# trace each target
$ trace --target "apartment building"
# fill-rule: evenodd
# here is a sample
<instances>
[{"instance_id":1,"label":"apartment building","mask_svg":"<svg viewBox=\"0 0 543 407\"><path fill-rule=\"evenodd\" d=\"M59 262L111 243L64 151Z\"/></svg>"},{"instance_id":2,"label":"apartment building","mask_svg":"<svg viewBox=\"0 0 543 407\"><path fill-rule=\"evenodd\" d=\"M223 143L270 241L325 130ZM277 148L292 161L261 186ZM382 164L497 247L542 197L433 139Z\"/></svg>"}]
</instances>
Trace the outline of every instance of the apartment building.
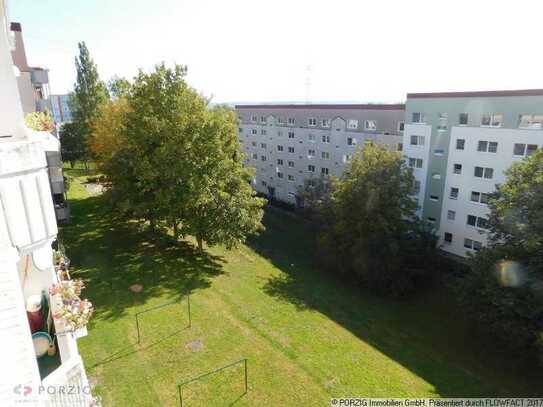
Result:
<instances>
[{"instance_id":1,"label":"apartment building","mask_svg":"<svg viewBox=\"0 0 543 407\"><path fill-rule=\"evenodd\" d=\"M494 191L497 185L505 181L504 171L514 163L531 154L543 146L543 89L507 91L434 93L415 93L407 95L405 127L403 138L404 154L409 165L414 169L421 217L434 224L443 250L461 256L477 251L487 243L488 194Z\"/></svg>"},{"instance_id":2,"label":"apartment building","mask_svg":"<svg viewBox=\"0 0 543 407\"><path fill-rule=\"evenodd\" d=\"M239 119L239 140L246 155L246 163L256 168L256 173L253 183L255 190L272 198L298 205L297 192L307 179L323 176L340 176L345 166L351 159L355 151L368 142L380 143L396 151L402 148L404 119L404 104L270 104L268 105L237 105L236 109Z\"/></svg>"},{"instance_id":3,"label":"apartment building","mask_svg":"<svg viewBox=\"0 0 543 407\"><path fill-rule=\"evenodd\" d=\"M63 94L57 95L50 95L50 97L53 119L57 128L64 123L72 121L72 116L70 106L70 94Z\"/></svg>"},{"instance_id":4,"label":"apartment building","mask_svg":"<svg viewBox=\"0 0 543 407\"><path fill-rule=\"evenodd\" d=\"M17 67L18 71L17 83L24 114L35 112L51 111L51 106L49 98L49 82L48 69L40 67L32 67L28 65L22 32L22 27L20 23L16 22L11 22L10 27L11 35L13 35L15 45L11 53L14 65Z\"/></svg>"}]
</instances>

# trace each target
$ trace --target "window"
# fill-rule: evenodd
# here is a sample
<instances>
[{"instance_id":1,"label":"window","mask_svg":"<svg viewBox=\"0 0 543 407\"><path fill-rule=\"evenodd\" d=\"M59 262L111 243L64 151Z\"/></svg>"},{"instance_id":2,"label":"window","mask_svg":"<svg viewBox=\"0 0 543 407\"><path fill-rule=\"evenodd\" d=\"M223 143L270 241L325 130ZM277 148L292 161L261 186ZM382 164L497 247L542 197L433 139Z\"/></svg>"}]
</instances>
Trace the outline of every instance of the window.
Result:
<instances>
[{"instance_id":1,"label":"window","mask_svg":"<svg viewBox=\"0 0 543 407\"><path fill-rule=\"evenodd\" d=\"M257 129L252 129L251 132L253 135L257 135Z\"/></svg>"},{"instance_id":2,"label":"window","mask_svg":"<svg viewBox=\"0 0 543 407\"><path fill-rule=\"evenodd\" d=\"M525 156L525 155L529 156L535 153L538 147L537 145L529 144L528 145L524 144L514 144L514 148L513 155L516 156Z\"/></svg>"},{"instance_id":3,"label":"window","mask_svg":"<svg viewBox=\"0 0 543 407\"><path fill-rule=\"evenodd\" d=\"M321 151L321 158L324 159L329 159L330 157L330 153L328 152L323 151L322 153Z\"/></svg>"},{"instance_id":4,"label":"window","mask_svg":"<svg viewBox=\"0 0 543 407\"><path fill-rule=\"evenodd\" d=\"M295 152L294 147L288 147L288 152L290 153L294 153Z\"/></svg>"},{"instance_id":5,"label":"window","mask_svg":"<svg viewBox=\"0 0 543 407\"><path fill-rule=\"evenodd\" d=\"M431 223L435 223L437 220L436 218L432 217L427 217L427 221Z\"/></svg>"},{"instance_id":6,"label":"window","mask_svg":"<svg viewBox=\"0 0 543 407\"><path fill-rule=\"evenodd\" d=\"M315 135L313 134L309 134L308 136L308 140L311 142L315 142Z\"/></svg>"},{"instance_id":7,"label":"window","mask_svg":"<svg viewBox=\"0 0 543 407\"><path fill-rule=\"evenodd\" d=\"M446 232L444 234L444 242L448 244L451 244L453 240L453 236L452 233Z\"/></svg>"},{"instance_id":8,"label":"window","mask_svg":"<svg viewBox=\"0 0 543 407\"><path fill-rule=\"evenodd\" d=\"M347 145L350 146L356 146L357 142L356 138L350 137L348 138L347 139Z\"/></svg>"},{"instance_id":9,"label":"window","mask_svg":"<svg viewBox=\"0 0 543 407\"><path fill-rule=\"evenodd\" d=\"M447 129L448 117L448 113L439 113L439 123L437 126L437 130L445 130Z\"/></svg>"},{"instance_id":10,"label":"window","mask_svg":"<svg viewBox=\"0 0 543 407\"><path fill-rule=\"evenodd\" d=\"M277 145L277 151L278 151L282 152L284 149L285 148L281 145Z\"/></svg>"},{"instance_id":11,"label":"window","mask_svg":"<svg viewBox=\"0 0 543 407\"><path fill-rule=\"evenodd\" d=\"M456 174L461 174L462 172L462 164L454 164L453 167L453 173Z\"/></svg>"},{"instance_id":12,"label":"window","mask_svg":"<svg viewBox=\"0 0 543 407\"><path fill-rule=\"evenodd\" d=\"M295 138L295 133L290 131L288 133L288 138L291 139Z\"/></svg>"},{"instance_id":13,"label":"window","mask_svg":"<svg viewBox=\"0 0 543 407\"><path fill-rule=\"evenodd\" d=\"M253 122L257 122L257 117L258 116L254 115L252 116L251 117L251 121Z\"/></svg>"},{"instance_id":14,"label":"window","mask_svg":"<svg viewBox=\"0 0 543 407\"><path fill-rule=\"evenodd\" d=\"M405 123L402 121L403 122L399 122L398 125L398 132L403 132L404 130Z\"/></svg>"},{"instance_id":15,"label":"window","mask_svg":"<svg viewBox=\"0 0 543 407\"><path fill-rule=\"evenodd\" d=\"M351 129L357 129L358 127L358 120L350 119L348 121L348 128Z\"/></svg>"},{"instance_id":16,"label":"window","mask_svg":"<svg viewBox=\"0 0 543 407\"><path fill-rule=\"evenodd\" d=\"M480 167L476 166L474 170L474 176L478 178L492 179L493 177L493 170L492 168L488 168Z\"/></svg>"},{"instance_id":17,"label":"window","mask_svg":"<svg viewBox=\"0 0 543 407\"><path fill-rule=\"evenodd\" d=\"M377 130L377 122L374 120L365 120L364 125L365 130L373 131Z\"/></svg>"},{"instance_id":18,"label":"window","mask_svg":"<svg viewBox=\"0 0 543 407\"><path fill-rule=\"evenodd\" d=\"M261 157L261 161L267 161L267 157L263 155Z\"/></svg>"},{"instance_id":19,"label":"window","mask_svg":"<svg viewBox=\"0 0 543 407\"><path fill-rule=\"evenodd\" d=\"M412 123L423 123L425 122L425 118L423 113L417 112L413 112L412 115Z\"/></svg>"},{"instance_id":20,"label":"window","mask_svg":"<svg viewBox=\"0 0 543 407\"><path fill-rule=\"evenodd\" d=\"M316 154L314 149L309 149L308 152L308 157L311 158L315 156Z\"/></svg>"},{"instance_id":21,"label":"window","mask_svg":"<svg viewBox=\"0 0 543 407\"><path fill-rule=\"evenodd\" d=\"M437 156L443 156L445 154L445 150L443 149L435 149L434 151L434 155Z\"/></svg>"},{"instance_id":22,"label":"window","mask_svg":"<svg viewBox=\"0 0 543 407\"><path fill-rule=\"evenodd\" d=\"M254 140L252 143L251 141L251 145L254 147L258 146L257 145L257 144Z\"/></svg>"},{"instance_id":23,"label":"window","mask_svg":"<svg viewBox=\"0 0 543 407\"><path fill-rule=\"evenodd\" d=\"M398 143L397 146L397 151L403 151L403 143Z\"/></svg>"},{"instance_id":24,"label":"window","mask_svg":"<svg viewBox=\"0 0 543 407\"><path fill-rule=\"evenodd\" d=\"M288 119L288 124L290 125L294 125L295 123L295 119L290 117Z\"/></svg>"},{"instance_id":25,"label":"window","mask_svg":"<svg viewBox=\"0 0 543 407\"><path fill-rule=\"evenodd\" d=\"M283 117L279 117L278 120L279 125L283 125L285 122Z\"/></svg>"},{"instance_id":26,"label":"window","mask_svg":"<svg viewBox=\"0 0 543 407\"><path fill-rule=\"evenodd\" d=\"M252 156L253 159L256 160L258 159L258 155L255 153L253 153Z\"/></svg>"},{"instance_id":27,"label":"window","mask_svg":"<svg viewBox=\"0 0 543 407\"><path fill-rule=\"evenodd\" d=\"M262 186L267 186L267 182L265 181L261 181Z\"/></svg>"},{"instance_id":28,"label":"window","mask_svg":"<svg viewBox=\"0 0 543 407\"><path fill-rule=\"evenodd\" d=\"M458 199L459 193L459 188L455 187L451 187L449 197L451 199Z\"/></svg>"},{"instance_id":29,"label":"window","mask_svg":"<svg viewBox=\"0 0 543 407\"><path fill-rule=\"evenodd\" d=\"M414 194L418 195L420 193L421 187L421 181L417 180L415 180L414 183Z\"/></svg>"},{"instance_id":30,"label":"window","mask_svg":"<svg viewBox=\"0 0 543 407\"><path fill-rule=\"evenodd\" d=\"M311 126L316 126L317 124L317 119L315 118L309 118L308 121L308 125Z\"/></svg>"},{"instance_id":31,"label":"window","mask_svg":"<svg viewBox=\"0 0 543 407\"><path fill-rule=\"evenodd\" d=\"M329 169L325 167L322 167L321 170L321 174L326 175L330 174L329 173Z\"/></svg>"},{"instance_id":32,"label":"window","mask_svg":"<svg viewBox=\"0 0 543 407\"><path fill-rule=\"evenodd\" d=\"M521 114L519 118L519 128L532 129L542 129L543 127L543 115Z\"/></svg>"},{"instance_id":33,"label":"window","mask_svg":"<svg viewBox=\"0 0 543 407\"><path fill-rule=\"evenodd\" d=\"M449 220L454 221L456 216L456 212L452 210L448 210L447 213L447 220Z\"/></svg>"},{"instance_id":34,"label":"window","mask_svg":"<svg viewBox=\"0 0 543 407\"><path fill-rule=\"evenodd\" d=\"M476 216L472 215L467 215L467 225L472 226L476 226L477 218Z\"/></svg>"},{"instance_id":35,"label":"window","mask_svg":"<svg viewBox=\"0 0 543 407\"><path fill-rule=\"evenodd\" d=\"M307 185L310 187L315 187L316 185L316 184L315 180L311 179L310 179L308 180L307 181Z\"/></svg>"},{"instance_id":36,"label":"window","mask_svg":"<svg viewBox=\"0 0 543 407\"><path fill-rule=\"evenodd\" d=\"M471 194L470 199L473 203L474 202L485 204L488 204L489 195L487 193L483 193L476 191L472 191Z\"/></svg>"},{"instance_id":37,"label":"window","mask_svg":"<svg viewBox=\"0 0 543 407\"><path fill-rule=\"evenodd\" d=\"M423 160L419 158L409 158L409 163L408 165L413 168L422 168L423 164Z\"/></svg>"},{"instance_id":38,"label":"window","mask_svg":"<svg viewBox=\"0 0 543 407\"><path fill-rule=\"evenodd\" d=\"M488 220L482 217L478 217L474 215L467 215L467 225L475 227L482 229L488 229Z\"/></svg>"},{"instance_id":39,"label":"window","mask_svg":"<svg viewBox=\"0 0 543 407\"><path fill-rule=\"evenodd\" d=\"M308 165L308 171L314 173L315 171L315 166L313 165Z\"/></svg>"},{"instance_id":40,"label":"window","mask_svg":"<svg viewBox=\"0 0 543 407\"><path fill-rule=\"evenodd\" d=\"M484 114L482 117L481 124L482 126L495 127L501 127L503 118L503 114Z\"/></svg>"},{"instance_id":41,"label":"window","mask_svg":"<svg viewBox=\"0 0 543 407\"><path fill-rule=\"evenodd\" d=\"M284 178L284 174L281 172L277 172L277 177L281 179Z\"/></svg>"},{"instance_id":42,"label":"window","mask_svg":"<svg viewBox=\"0 0 543 407\"><path fill-rule=\"evenodd\" d=\"M280 137L282 137L283 134L282 131L278 131L277 135Z\"/></svg>"},{"instance_id":43,"label":"window","mask_svg":"<svg viewBox=\"0 0 543 407\"><path fill-rule=\"evenodd\" d=\"M266 135L267 133L266 129L261 129L261 135Z\"/></svg>"},{"instance_id":44,"label":"window","mask_svg":"<svg viewBox=\"0 0 543 407\"><path fill-rule=\"evenodd\" d=\"M268 148L267 147L266 143L261 143L261 148L266 149L264 148Z\"/></svg>"},{"instance_id":45,"label":"window","mask_svg":"<svg viewBox=\"0 0 543 407\"><path fill-rule=\"evenodd\" d=\"M287 177L288 181L293 182L295 181L294 176L289 174Z\"/></svg>"},{"instance_id":46,"label":"window","mask_svg":"<svg viewBox=\"0 0 543 407\"><path fill-rule=\"evenodd\" d=\"M281 165L282 166L284 164L283 159L277 159L277 165Z\"/></svg>"},{"instance_id":47,"label":"window","mask_svg":"<svg viewBox=\"0 0 543 407\"><path fill-rule=\"evenodd\" d=\"M266 119L265 116L261 116L260 118L260 122L262 123L266 123Z\"/></svg>"},{"instance_id":48,"label":"window","mask_svg":"<svg viewBox=\"0 0 543 407\"><path fill-rule=\"evenodd\" d=\"M238 128L238 132L241 133L243 132L243 129L242 128Z\"/></svg>"},{"instance_id":49,"label":"window","mask_svg":"<svg viewBox=\"0 0 543 407\"><path fill-rule=\"evenodd\" d=\"M294 161L288 161L288 167L293 168L294 166Z\"/></svg>"},{"instance_id":50,"label":"window","mask_svg":"<svg viewBox=\"0 0 543 407\"><path fill-rule=\"evenodd\" d=\"M468 125L468 113L460 113L459 116L459 125Z\"/></svg>"},{"instance_id":51,"label":"window","mask_svg":"<svg viewBox=\"0 0 543 407\"><path fill-rule=\"evenodd\" d=\"M469 249L473 249L475 251L479 251L482 247L482 243L477 241L472 240L467 238L465 238L464 241L464 247Z\"/></svg>"},{"instance_id":52,"label":"window","mask_svg":"<svg viewBox=\"0 0 543 407\"><path fill-rule=\"evenodd\" d=\"M496 153L497 152L498 144L497 142L479 141L477 151L482 152Z\"/></svg>"},{"instance_id":53,"label":"window","mask_svg":"<svg viewBox=\"0 0 543 407\"><path fill-rule=\"evenodd\" d=\"M330 119L322 119L321 123L322 127L329 128L330 126Z\"/></svg>"},{"instance_id":54,"label":"window","mask_svg":"<svg viewBox=\"0 0 543 407\"><path fill-rule=\"evenodd\" d=\"M423 146L424 144L425 137L424 136L412 135L410 137L410 145L417 146Z\"/></svg>"},{"instance_id":55,"label":"window","mask_svg":"<svg viewBox=\"0 0 543 407\"><path fill-rule=\"evenodd\" d=\"M457 139L456 142L456 149L459 150L464 150L465 146L465 139Z\"/></svg>"},{"instance_id":56,"label":"window","mask_svg":"<svg viewBox=\"0 0 543 407\"><path fill-rule=\"evenodd\" d=\"M344 157L342 158L343 162L343 163L347 163L351 161L352 159L352 155L347 154L342 156Z\"/></svg>"},{"instance_id":57,"label":"window","mask_svg":"<svg viewBox=\"0 0 543 407\"><path fill-rule=\"evenodd\" d=\"M325 143L330 143L330 136L328 135L323 135L322 138L322 142Z\"/></svg>"},{"instance_id":58,"label":"window","mask_svg":"<svg viewBox=\"0 0 543 407\"><path fill-rule=\"evenodd\" d=\"M430 200L434 201L438 201L439 199L440 198L436 195L430 195Z\"/></svg>"},{"instance_id":59,"label":"window","mask_svg":"<svg viewBox=\"0 0 543 407\"><path fill-rule=\"evenodd\" d=\"M439 180L441 179L441 175L438 173L433 173L432 176L433 179Z\"/></svg>"}]
</instances>

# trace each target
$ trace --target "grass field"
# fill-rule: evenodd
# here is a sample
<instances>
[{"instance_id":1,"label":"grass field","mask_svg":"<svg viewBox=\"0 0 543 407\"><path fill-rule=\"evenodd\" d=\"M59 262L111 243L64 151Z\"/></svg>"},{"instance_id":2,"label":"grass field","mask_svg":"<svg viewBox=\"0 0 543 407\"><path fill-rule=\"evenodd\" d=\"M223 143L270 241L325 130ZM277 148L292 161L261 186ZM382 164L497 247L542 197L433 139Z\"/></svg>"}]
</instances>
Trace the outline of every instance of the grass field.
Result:
<instances>
[{"instance_id":1,"label":"grass field","mask_svg":"<svg viewBox=\"0 0 543 407\"><path fill-rule=\"evenodd\" d=\"M72 276L85 279L88 286L83 293L95 304L96 312L87 336L78 341L95 393L102 395L105 406L168 406L178 404L176 383L243 358L248 358L248 392L244 396L243 369L241 364L186 387L183 393L187 405L260 405L264 406L329 405L329 397L350 396L389 397L532 396L541 391L534 378L478 341L445 291L434 290L408 302L396 302L376 298L318 271L313 265L309 234L304 224L287 214L268 209L265 219L266 231L235 251L214 247L201 256L190 241L176 243L166 238L153 238L134 224L118 223L107 215L102 196L89 196L81 182L84 178L75 170L67 171L71 179L70 195L72 214L71 224L62 228L61 236L72 263ZM137 344L134 314L169 301L175 304L141 315L141 343ZM190 292L192 326L188 328L186 296ZM141 293L133 293L128 287L137 283L143 286Z\"/></svg>"}]
</instances>

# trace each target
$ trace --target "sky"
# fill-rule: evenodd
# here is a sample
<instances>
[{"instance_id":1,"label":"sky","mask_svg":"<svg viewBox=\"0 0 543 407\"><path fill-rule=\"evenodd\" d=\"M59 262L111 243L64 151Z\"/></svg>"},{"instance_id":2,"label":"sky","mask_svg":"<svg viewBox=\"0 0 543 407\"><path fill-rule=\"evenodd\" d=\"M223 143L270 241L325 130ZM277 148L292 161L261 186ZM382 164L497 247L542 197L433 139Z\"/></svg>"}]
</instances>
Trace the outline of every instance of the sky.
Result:
<instances>
[{"instance_id":1,"label":"sky","mask_svg":"<svg viewBox=\"0 0 543 407\"><path fill-rule=\"evenodd\" d=\"M428 92L543 88L543 54L541 50L543 1L427 0L272 0L8 0L11 21L21 22L29 65L49 67L51 93L66 93L72 89L75 78L74 59L79 41L85 41L97 65L101 78L107 80L115 75L131 78L141 69L148 71L161 61L188 66L188 83L216 102L263 102L286 101L313 102L402 102L407 92Z\"/></svg>"}]
</instances>

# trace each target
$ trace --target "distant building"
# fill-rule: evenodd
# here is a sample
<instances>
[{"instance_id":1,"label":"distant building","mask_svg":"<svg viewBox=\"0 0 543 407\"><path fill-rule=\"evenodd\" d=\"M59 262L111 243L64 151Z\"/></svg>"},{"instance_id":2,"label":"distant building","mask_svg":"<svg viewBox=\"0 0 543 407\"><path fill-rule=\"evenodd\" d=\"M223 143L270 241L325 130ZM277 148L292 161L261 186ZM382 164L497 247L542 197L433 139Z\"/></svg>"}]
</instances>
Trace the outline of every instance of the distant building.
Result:
<instances>
[{"instance_id":1,"label":"distant building","mask_svg":"<svg viewBox=\"0 0 543 407\"><path fill-rule=\"evenodd\" d=\"M15 47L11 52L14 65L19 69L19 75L17 79L17 83L24 114L35 112L51 111L51 107L49 97L49 86L48 69L40 67L31 67L28 65L23 38L21 23L11 22L10 29L14 36Z\"/></svg>"},{"instance_id":2,"label":"distant building","mask_svg":"<svg viewBox=\"0 0 543 407\"><path fill-rule=\"evenodd\" d=\"M239 128L239 140L246 155L246 163L257 170L252 186L259 192L265 194L271 199L276 199L298 205L297 191L308 179L322 177L339 176L358 148L372 142L388 146L390 150L397 151L402 149L404 118L404 104L390 104L271 104L269 105L237 105L236 110L240 121Z\"/></svg>"},{"instance_id":3,"label":"distant building","mask_svg":"<svg viewBox=\"0 0 543 407\"><path fill-rule=\"evenodd\" d=\"M53 119L56 125L60 125L64 123L72 121L72 116L69 103L70 95L66 94L62 95L50 95L50 100L52 111Z\"/></svg>"}]
</instances>

